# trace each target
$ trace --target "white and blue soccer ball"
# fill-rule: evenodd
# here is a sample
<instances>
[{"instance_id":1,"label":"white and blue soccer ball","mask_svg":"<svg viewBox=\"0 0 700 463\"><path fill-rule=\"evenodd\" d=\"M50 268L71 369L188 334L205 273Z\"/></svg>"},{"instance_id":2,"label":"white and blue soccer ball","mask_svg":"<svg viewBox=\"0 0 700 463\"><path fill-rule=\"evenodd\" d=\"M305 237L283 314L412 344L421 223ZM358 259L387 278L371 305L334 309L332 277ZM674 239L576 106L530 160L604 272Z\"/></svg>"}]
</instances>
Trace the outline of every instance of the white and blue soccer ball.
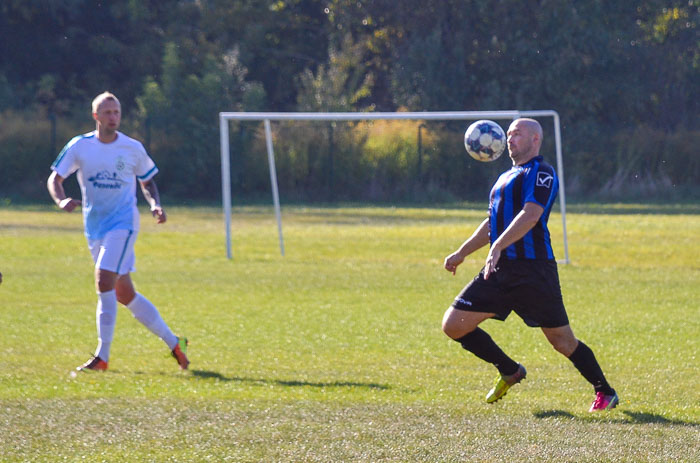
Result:
<instances>
[{"instance_id":1,"label":"white and blue soccer ball","mask_svg":"<svg viewBox=\"0 0 700 463\"><path fill-rule=\"evenodd\" d=\"M500 125L490 120L478 120L469 126L465 133L464 141L465 147L470 156L478 161L487 162L493 161L500 157L504 151L506 146L506 135Z\"/></svg>"}]
</instances>

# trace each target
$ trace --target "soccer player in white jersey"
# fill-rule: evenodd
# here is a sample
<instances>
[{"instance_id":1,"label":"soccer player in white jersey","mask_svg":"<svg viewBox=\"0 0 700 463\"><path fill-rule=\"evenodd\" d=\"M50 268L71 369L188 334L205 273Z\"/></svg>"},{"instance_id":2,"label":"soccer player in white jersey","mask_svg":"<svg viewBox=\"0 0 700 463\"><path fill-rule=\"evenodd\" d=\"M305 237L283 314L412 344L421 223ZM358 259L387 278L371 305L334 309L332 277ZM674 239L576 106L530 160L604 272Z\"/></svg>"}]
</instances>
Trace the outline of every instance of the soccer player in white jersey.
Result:
<instances>
[{"instance_id":1,"label":"soccer player in white jersey","mask_svg":"<svg viewBox=\"0 0 700 463\"><path fill-rule=\"evenodd\" d=\"M155 306L142 295L136 292L130 276L135 264L134 244L139 230L139 216L136 204L136 184L137 180L158 224L166 223L167 215L161 206L157 188L153 178L159 171L141 143L118 131L121 119L120 101L112 93L103 92L92 101L92 115L96 123L96 131L75 137L65 146L51 166L52 172L47 182L49 192L57 206L68 213L82 206L85 231L89 248L95 263L95 282L98 295L96 315L97 319L98 345L93 358L76 369L81 370L107 370L116 319L118 302L129 308L134 317L165 342L182 370L187 369L189 362L186 354L187 339L175 335L164 321ZM62 181L76 171L83 201L67 197Z\"/></svg>"}]
</instances>

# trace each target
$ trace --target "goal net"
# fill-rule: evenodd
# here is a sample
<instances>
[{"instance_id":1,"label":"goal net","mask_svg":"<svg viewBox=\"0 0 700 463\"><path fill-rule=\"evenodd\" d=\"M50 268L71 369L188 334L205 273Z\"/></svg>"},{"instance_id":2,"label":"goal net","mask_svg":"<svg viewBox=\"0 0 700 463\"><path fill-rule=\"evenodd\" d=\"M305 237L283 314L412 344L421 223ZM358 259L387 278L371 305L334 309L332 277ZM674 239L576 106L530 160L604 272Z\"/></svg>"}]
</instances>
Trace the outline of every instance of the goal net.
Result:
<instances>
[{"instance_id":1,"label":"goal net","mask_svg":"<svg viewBox=\"0 0 700 463\"><path fill-rule=\"evenodd\" d=\"M465 111L443 112L349 112L323 113L287 112L219 112L222 180L222 199L225 225L226 253L228 259L232 259L231 228L231 184L229 130L229 121L262 121L264 125L269 171L274 208L277 222L280 252L284 255L284 244L278 186L270 121L359 121L382 120L406 120L435 121L491 119L496 120L511 120L523 117L538 118L551 118L553 123L557 168L560 184L559 199L562 221L564 256L563 263L569 263L569 258L566 225L566 204L559 114L553 110L530 110L526 111L510 110L500 111Z\"/></svg>"}]
</instances>

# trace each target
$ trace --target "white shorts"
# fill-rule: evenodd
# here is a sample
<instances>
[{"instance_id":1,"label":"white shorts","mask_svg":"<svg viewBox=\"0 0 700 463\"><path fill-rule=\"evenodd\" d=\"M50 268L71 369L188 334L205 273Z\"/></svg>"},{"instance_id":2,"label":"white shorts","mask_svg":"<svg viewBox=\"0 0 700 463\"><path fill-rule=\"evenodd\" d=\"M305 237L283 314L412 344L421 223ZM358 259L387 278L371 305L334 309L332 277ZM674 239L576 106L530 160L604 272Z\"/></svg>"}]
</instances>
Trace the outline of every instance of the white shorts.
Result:
<instances>
[{"instance_id":1,"label":"white shorts","mask_svg":"<svg viewBox=\"0 0 700 463\"><path fill-rule=\"evenodd\" d=\"M95 267L122 275L135 271L135 260L134 245L138 232L129 230L112 230L105 235L102 239L94 240L88 240L88 246L95 263Z\"/></svg>"}]
</instances>

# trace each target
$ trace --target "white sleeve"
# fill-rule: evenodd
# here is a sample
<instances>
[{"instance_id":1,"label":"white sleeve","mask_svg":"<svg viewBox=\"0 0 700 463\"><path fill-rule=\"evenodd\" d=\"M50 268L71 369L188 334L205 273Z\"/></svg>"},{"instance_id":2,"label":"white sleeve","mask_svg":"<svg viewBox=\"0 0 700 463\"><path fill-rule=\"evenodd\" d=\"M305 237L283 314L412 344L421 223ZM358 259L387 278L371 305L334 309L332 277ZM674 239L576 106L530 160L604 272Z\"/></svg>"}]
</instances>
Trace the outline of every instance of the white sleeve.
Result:
<instances>
[{"instance_id":1,"label":"white sleeve","mask_svg":"<svg viewBox=\"0 0 700 463\"><path fill-rule=\"evenodd\" d=\"M69 176L76 171L79 167L76 156L76 149L74 149L75 143L82 137L75 137L67 144L65 146L59 154L51 166L51 169L64 178Z\"/></svg>"},{"instance_id":2,"label":"white sleeve","mask_svg":"<svg viewBox=\"0 0 700 463\"><path fill-rule=\"evenodd\" d=\"M151 179L158 173L158 169L153 161L147 153L145 149L141 143L138 143L138 157L136 166L134 172L139 180L143 182Z\"/></svg>"}]
</instances>

